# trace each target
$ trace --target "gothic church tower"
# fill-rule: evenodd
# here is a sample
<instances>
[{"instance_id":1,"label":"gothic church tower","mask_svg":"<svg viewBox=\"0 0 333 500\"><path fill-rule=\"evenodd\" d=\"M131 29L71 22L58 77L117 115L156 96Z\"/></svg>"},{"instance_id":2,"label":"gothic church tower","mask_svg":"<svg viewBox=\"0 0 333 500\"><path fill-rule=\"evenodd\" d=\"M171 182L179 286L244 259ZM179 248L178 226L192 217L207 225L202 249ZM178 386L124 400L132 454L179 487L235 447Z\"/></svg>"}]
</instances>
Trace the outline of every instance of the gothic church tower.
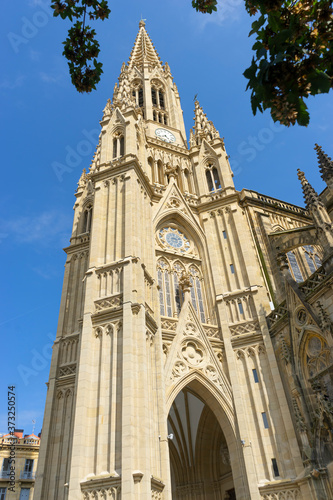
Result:
<instances>
[{"instance_id":1,"label":"gothic church tower","mask_svg":"<svg viewBox=\"0 0 333 500\"><path fill-rule=\"evenodd\" d=\"M270 305L281 292L278 286L274 290L274 264L267 274L261 261L244 194L236 191L223 140L196 100L194 125L188 147L178 91L167 63L163 65L146 31L144 22L140 20L140 27L128 64L124 63L113 96L104 109L98 146L89 171L82 174L77 188L72 236L68 247L58 329L53 352L34 500L179 500L219 500L300 499L318 498L303 475L304 467L289 404L284 389L266 320ZM305 224L310 218L297 212L296 216Z\"/></svg>"}]
</instances>

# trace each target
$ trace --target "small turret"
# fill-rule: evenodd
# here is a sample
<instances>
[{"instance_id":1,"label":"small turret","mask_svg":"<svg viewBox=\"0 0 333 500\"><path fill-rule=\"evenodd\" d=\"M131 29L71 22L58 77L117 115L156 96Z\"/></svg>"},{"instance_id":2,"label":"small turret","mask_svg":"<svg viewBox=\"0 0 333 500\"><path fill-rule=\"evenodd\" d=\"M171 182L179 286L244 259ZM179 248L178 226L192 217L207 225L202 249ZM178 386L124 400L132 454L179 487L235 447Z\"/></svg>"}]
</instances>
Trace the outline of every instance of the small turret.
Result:
<instances>
[{"instance_id":1,"label":"small turret","mask_svg":"<svg viewBox=\"0 0 333 500\"><path fill-rule=\"evenodd\" d=\"M328 184L330 183L333 187L333 162L331 158L322 150L322 147L317 144L315 144L315 148L317 155L320 170L322 179Z\"/></svg>"},{"instance_id":2,"label":"small turret","mask_svg":"<svg viewBox=\"0 0 333 500\"><path fill-rule=\"evenodd\" d=\"M304 173L298 169L298 177L301 182L304 197L307 208L313 221L314 226L316 227L318 242L322 247L324 251L324 255L323 264L326 272L332 270L333 262L333 233L332 224L326 208L316 192L309 182L307 180Z\"/></svg>"},{"instance_id":3,"label":"small turret","mask_svg":"<svg viewBox=\"0 0 333 500\"><path fill-rule=\"evenodd\" d=\"M301 183L304 197L307 209L310 211L313 206L317 204L321 206L322 207L324 207L323 203L320 200L318 195L314 189L305 177L305 174L299 169L297 170L298 174L298 177Z\"/></svg>"},{"instance_id":4,"label":"small turret","mask_svg":"<svg viewBox=\"0 0 333 500\"><path fill-rule=\"evenodd\" d=\"M198 100L195 100L195 109L194 126L191 130L190 138L191 146L195 145L200 146L203 139L209 142L216 138L220 138L219 133L215 128L212 121L209 121L201 106L199 104Z\"/></svg>"}]
</instances>

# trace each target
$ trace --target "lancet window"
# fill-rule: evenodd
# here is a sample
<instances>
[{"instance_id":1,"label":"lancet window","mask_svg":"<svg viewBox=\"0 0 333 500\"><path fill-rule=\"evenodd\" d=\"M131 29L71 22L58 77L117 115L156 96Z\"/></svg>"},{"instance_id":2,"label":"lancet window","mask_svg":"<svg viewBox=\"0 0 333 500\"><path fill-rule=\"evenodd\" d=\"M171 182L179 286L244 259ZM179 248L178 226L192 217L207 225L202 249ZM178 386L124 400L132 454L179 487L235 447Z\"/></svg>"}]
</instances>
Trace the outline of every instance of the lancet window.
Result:
<instances>
[{"instance_id":1,"label":"lancet window","mask_svg":"<svg viewBox=\"0 0 333 500\"><path fill-rule=\"evenodd\" d=\"M206 169L206 178L208 186L209 191L212 192L221 189L221 183L219 177L219 175L217 169L214 165L210 164L209 164Z\"/></svg>"},{"instance_id":2,"label":"lancet window","mask_svg":"<svg viewBox=\"0 0 333 500\"><path fill-rule=\"evenodd\" d=\"M137 85L132 91L132 95L134 98L135 102L137 106L142 107L144 106L144 98L143 89L141 86Z\"/></svg>"},{"instance_id":3,"label":"lancet window","mask_svg":"<svg viewBox=\"0 0 333 500\"><path fill-rule=\"evenodd\" d=\"M90 204L84 211L83 217L82 232L83 233L91 232L90 231L91 227L92 213L92 207Z\"/></svg>"},{"instance_id":4,"label":"lancet window","mask_svg":"<svg viewBox=\"0 0 333 500\"><path fill-rule=\"evenodd\" d=\"M118 134L114 137L113 142L113 158L116 158L124 156L124 152L125 147L124 140L124 136L120 134Z\"/></svg>"},{"instance_id":5,"label":"lancet window","mask_svg":"<svg viewBox=\"0 0 333 500\"><path fill-rule=\"evenodd\" d=\"M303 282L307 277L315 272L323 264L319 256L318 251L314 246L310 245L304 245L286 253L289 263L290 272L296 282Z\"/></svg>"},{"instance_id":6,"label":"lancet window","mask_svg":"<svg viewBox=\"0 0 333 500\"><path fill-rule=\"evenodd\" d=\"M167 115L165 111L165 100L164 91L159 83L160 82L155 82L151 88L151 95L153 110L153 120L162 124L167 125L168 123Z\"/></svg>"},{"instance_id":7,"label":"lancet window","mask_svg":"<svg viewBox=\"0 0 333 500\"><path fill-rule=\"evenodd\" d=\"M184 299L184 294L180 287L179 282L183 272L190 274L191 288L190 292L192 304L200 319L204 323L206 320L205 315L203 290L202 285L203 281L201 277L199 269L195 266L191 266L187 270L187 266L178 260L170 264L165 258L161 258L158 262L157 269L160 305L160 315L165 316L174 317L179 315Z\"/></svg>"},{"instance_id":8,"label":"lancet window","mask_svg":"<svg viewBox=\"0 0 333 500\"><path fill-rule=\"evenodd\" d=\"M191 266L189 270L190 276L190 280L192 285L191 290L191 298L192 304L194 308L198 314L200 318L203 323L205 322L205 315L204 311L203 298L201 286L201 282L199 272L195 266Z\"/></svg>"},{"instance_id":9,"label":"lancet window","mask_svg":"<svg viewBox=\"0 0 333 500\"><path fill-rule=\"evenodd\" d=\"M294 251L290 251L286 253L289 263L289 267L291 274L295 280L296 282L300 282L304 281L304 280L298 261Z\"/></svg>"},{"instance_id":10,"label":"lancet window","mask_svg":"<svg viewBox=\"0 0 333 500\"><path fill-rule=\"evenodd\" d=\"M305 256L306 261L310 270L311 274L315 272L322 264L321 260L313 246L309 245L305 245L303 248Z\"/></svg>"}]
</instances>

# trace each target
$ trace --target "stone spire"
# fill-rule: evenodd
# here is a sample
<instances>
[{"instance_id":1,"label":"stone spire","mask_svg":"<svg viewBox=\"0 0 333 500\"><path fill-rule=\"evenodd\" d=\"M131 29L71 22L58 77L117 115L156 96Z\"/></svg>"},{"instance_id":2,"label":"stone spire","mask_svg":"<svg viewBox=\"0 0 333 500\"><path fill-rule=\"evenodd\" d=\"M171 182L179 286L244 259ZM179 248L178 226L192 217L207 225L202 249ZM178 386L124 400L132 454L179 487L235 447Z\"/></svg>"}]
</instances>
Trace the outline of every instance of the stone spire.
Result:
<instances>
[{"instance_id":1,"label":"stone spire","mask_svg":"<svg viewBox=\"0 0 333 500\"><path fill-rule=\"evenodd\" d=\"M315 144L315 148L314 148L316 151L319 164L319 167L321 174L322 179L327 183L329 182L327 181L333 181L333 162L331 158L322 150L322 147L317 144Z\"/></svg>"},{"instance_id":2,"label":"stone spire","mask_svg":"<svg viewBox=\"0 0 333 500\"><path fill-rule=\"evenodd\" d=\"M129 69L124 62L121 69L121 73L119 77L119 88L118 86L114 88L113 101L113 108L118 107L123 110L130 106L135 107L135 100L133 97L130 84Z\"/></svg>"},{"instance_id":3,"label":"stone spire","mask_svg":"<svg viewBox=\"0 0 333 500\"><path fill-rule=\"evenodd\" d=\"M219 133L215 128L212 121L208 121L207 117L199 103L197 99L195 101L195 109L194 126L191 130L190 137L191 146L200 145L203 139L206 139L207 141L211 141L216 138L220 138Z\"/></svg>"},{"instance_id":4,"label":"stone spire","mask_svg":"<svg viewBox=\"0 0 333 500\"><path fill-rule=\"evenodd\" d=\"M322 202L320 200L317 193L316 192L311 185L307 180L304 173L299 169L297 170L298 174L298 177L301 183L304 197L307 209L310 210L311 208L314 204L318 204L322 206L324 206Z\"/></svg>"},{"instance_id":5,"label":"stone spire","mask_svg":"<svg viewBox=\"0 0 333 500\"><path fill-rule=\"evenodd\" d=\"M152 67L158 66L162 70L162 64L158 54L145 28L145 24L144 20L140 20L139 25L139 31L134 44L128 63L128 68L131 69L135 67L135 66L140 69L143 67L144 63L148 63Z\"/></svg>"},{"instance_id":6,"label":"stone spire","mask_svg":"<svg viewBox=\"0 0 333 500\"><path fill-rule=\"evenodd\" d=\"M325 206L324 205L316 192L305 177L304 173L298 169L298 177L301 182L306 205L316 230L316 236L318 243L322 246L324 253L323 265L326 272L331 272L333 269L333 234L332 223Z\"/></svg>"}]
</instances>

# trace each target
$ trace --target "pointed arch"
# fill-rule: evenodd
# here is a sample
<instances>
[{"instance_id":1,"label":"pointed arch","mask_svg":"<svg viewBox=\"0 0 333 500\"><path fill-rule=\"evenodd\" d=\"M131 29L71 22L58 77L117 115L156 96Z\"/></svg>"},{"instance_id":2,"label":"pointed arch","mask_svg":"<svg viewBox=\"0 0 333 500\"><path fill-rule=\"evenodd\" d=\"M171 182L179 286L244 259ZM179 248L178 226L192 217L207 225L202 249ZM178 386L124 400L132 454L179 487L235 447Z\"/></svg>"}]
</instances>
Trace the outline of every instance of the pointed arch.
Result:
<instances>
[{"instance_id":1,"label":"pointed arch","mask_svg":"<svg viewBox=\"0 0 333 500\"><path fill-rule=\"evenodd\" d=\"M205 243L205 239L201 229L198 225L185 214L176 208L169 208L157 216L155 220L155 231L157 231L164 226L172 224L176 224L179 229L189 236L194 242L198 250L199 255L201 258L204 254Z\"/></svg>"},{"instance_id":2,"label":"pointed arch","mask_svg":"<svg viewBox=\"0 0 333 500\"><path fill-rule=\"evenodd\" d=\"M185 387L189 387L194 390L211 409L215 415L220 424L222 429L226 429L230 440L230 442L227 441L228 445L232 443L232 439L236 437L236 433L233 409L221 391L219 391L215 384L210 380L201 372L197 370L191 370L174 385L170 389L166 397L166 405L167 413L169 413L172 404L177 396Z\"/></svg>"},{"instance_id":3,"label":"pointed arch","mask_svg":"<svg viewBox=\"0 0 333 500\"><path fill-rule=\"evenodd\" d=\"M245 464L244 463L244 457L241 448L241 443L239 434L235 427L232 407L227 402L214 384L201 373L197 371L191 371L176 384L167 395L166 402L166 408L168 416L173 403L182 390L186 389L203 402L214 415L223 433L227 447L230 459L230 464L235 486L236 492L243 493L245 499L249 496L248 485L243 481Z\"/></svg>"},{"instance_id":4,"label":"pointed arch","mask_svg":"<svg viewBox=\"0 0 333 500\"><path fill-rule=\"evenodd\" d=\"M332 364L333 360L330 351L330 347L319 328L314 325L307 325L303 330L300 337L300 341L298 361L301 372L306 380L310 379Z\"/></svg>"}]
</instances>

